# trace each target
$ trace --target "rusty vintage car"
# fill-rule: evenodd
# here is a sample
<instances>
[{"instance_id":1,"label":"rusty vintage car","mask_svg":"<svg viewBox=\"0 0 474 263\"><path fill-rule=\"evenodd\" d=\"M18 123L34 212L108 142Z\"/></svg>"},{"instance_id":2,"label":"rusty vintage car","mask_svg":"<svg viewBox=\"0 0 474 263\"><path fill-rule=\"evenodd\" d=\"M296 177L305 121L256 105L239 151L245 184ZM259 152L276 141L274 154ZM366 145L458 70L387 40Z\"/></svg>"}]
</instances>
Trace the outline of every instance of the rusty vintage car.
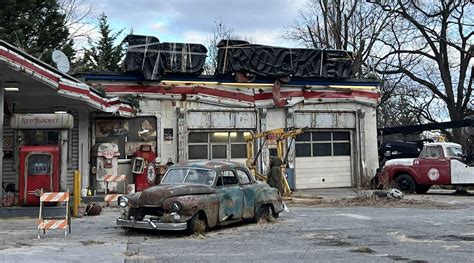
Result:
<instances>
[{"instance_id":1,"label":"rusty vintage car","mask_svg":"<svg viewBox=\"0 0 474 263\"><path fill-rule=\"evenodd\" d=\"M270 215L277 217L284 209L281 196L277 189L269 187L266 183L255 180L246 167L240 163L221 161L201 161L199 162L189 162L172 166L166 173L162 179L161 184L136 193L120 197L118 201L119 205L122 209L122 214L117 220L117 225L126 228L134 228L164 230L185 230L190 234L197 232L202 232L209 228L241 221L250 221L257 222L261 219Z\"/></svg>"}]
</instances>

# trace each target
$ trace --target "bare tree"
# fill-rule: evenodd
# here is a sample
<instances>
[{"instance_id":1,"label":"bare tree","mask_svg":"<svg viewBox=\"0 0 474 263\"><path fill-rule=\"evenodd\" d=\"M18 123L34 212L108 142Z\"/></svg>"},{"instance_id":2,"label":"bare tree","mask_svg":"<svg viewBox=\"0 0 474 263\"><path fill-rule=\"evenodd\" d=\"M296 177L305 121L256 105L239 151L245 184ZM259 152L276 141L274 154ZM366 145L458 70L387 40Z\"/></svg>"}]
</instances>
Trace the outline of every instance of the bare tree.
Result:
<instances>
[{"instance_id":1,"label":"bare tree","mask_svg":"<svg viewBox=\"0 0 474 263\"><path fill-rule=\"evenodd\" d=\"M60 8L61 13L64 14L66 23L65 25L68 29L70 34L69 39L74 41L76 47L80 47L86 45L91 34L95 33L97 26L97 20L99 17L94 2L87 0L59 0Z\"/></svg>"},{"instance_id":2,"label":"bare tree","mask_svg":"<svg viewBox=\"0 0 474 263\"><path fill-rule=\"evenodd\" d=\"M377 41L380 34L386 27L391 13L384 12L381 7L359 0L309 0L305 8L300 11L299 18L290 26L286 30L284 37L288 39L297 41L307 47L349 50L354 52L353 69L353 77L361 77L370 73L370 68L368 64L371 54L375 52L381 47L377 45Z\"/></svg>"},{"instance_id":3,"label":"bare tree","mask_svg":"<svg viewBox=\"0 0 474 263\"><path fill-rule=\"evenodd\" d=\"M217 62L218 50L217 46L220 41L224 39L228 39L241 40L247 41L251 43L253 42L253 38L249 36L242 35L235 32L233 28L226 23L223 19L219 18L214 21L214 26L210 35L207 42L206 46L208 50L207 54L208 56L206 62L204 66L204 74L210 75L214 74L217 67Z\"/></svg>"},{"instance_id":4,"label":"bare tree","mask_svg":"<svg viewBox=\"0 0 474 263\"><path fill-rule=\"evenodd\" d=\"M431 104L439 104L447 110L447 116L454 121L463 119L470 114L472 106L472 70L468 66L473 54L468 51L474 43L474 6L467 1L449 0L439 2L398 0L395 4L383 4L378 1L374 4L393 16L385 33L380 39L387 50L376 65L377 72L383 74L397 75L401 74L413 83L416 89L429 96L419 96L412 98L419 103L418 112L429 121L439 121L440 112L433 114ZM454 130L452 134L448 132L447 137L454 141L461 142L461 130Z\"/></svg>"}]
</instances>

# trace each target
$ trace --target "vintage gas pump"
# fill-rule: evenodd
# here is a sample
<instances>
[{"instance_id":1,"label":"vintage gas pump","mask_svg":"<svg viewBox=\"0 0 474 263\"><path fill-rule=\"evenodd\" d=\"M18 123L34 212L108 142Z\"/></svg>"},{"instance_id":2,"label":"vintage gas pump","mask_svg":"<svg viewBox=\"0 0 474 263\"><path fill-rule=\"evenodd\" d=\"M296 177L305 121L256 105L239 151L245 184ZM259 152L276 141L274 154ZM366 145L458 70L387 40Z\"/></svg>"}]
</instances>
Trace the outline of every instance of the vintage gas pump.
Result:
<instances>
[{"instance_id":1,"label":"vintage gas pump","mask_svg":"<svg viewBox=\"0 0 474 263\"><path fill-rule=\"evenodd\" d=\"M155 163L156 155L153 151L151 145L146 144L142 144L139 148L134 154L133 164L132 168L132 172L134 175L134 180L136 191L142 191L151 186L155 185L156 177Z\"/></svg>"},{"instance_id":2,"label":"vintage gas pump","mask_svg":"<svg viewBox=\"0 0 474 263\"><path fill-rule=\"evenodd\" d=\"M111 143L98 143L93 146L91 150L91 177L92 175L91 182L93 182L94 188L97 192L101 193L105 193L106 184L104 179L106 175L118 176L118 158L120 154L117 144ZM109 182L107 192L117 192L117 182Z\"/></svg>"},{"instance_id":3,"label":"vintage gas pump","mask_svg":"<svg viewBox=\"0 0 474 263\"><path fill-rule=\"evenodd\" d=\"M19 203L22 205L39 205L40 201L39 198L42 192L58 192L60 188L60 165L61 159L59 146L51 145L46 145L44 146L24 146L20 147L20 165L19 188Z\"/></svg>"}]
</instances>

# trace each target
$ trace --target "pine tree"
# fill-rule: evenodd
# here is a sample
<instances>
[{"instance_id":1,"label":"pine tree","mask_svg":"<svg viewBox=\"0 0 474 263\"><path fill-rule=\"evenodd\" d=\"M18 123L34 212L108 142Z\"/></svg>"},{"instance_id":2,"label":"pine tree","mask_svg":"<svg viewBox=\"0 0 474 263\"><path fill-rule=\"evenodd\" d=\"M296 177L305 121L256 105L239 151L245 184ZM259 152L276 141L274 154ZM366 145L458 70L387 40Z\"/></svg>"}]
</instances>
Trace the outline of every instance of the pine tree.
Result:
<instances>
[{"instance_id":1,"label":"pine tree","mask_svg":"<svg viewBox=\"0 0 474 263\"><path fill-rule=\"evenodd\" d=\"M72 47L73 43L69 36L69 32L66 26L65 15L60 12L59 4L57 0L0 0L0 39L4 40L24 50L28 53L48 63L52 64L51 54L56 48L66 53L70 58L74 57L75 53Z\"/></svg>"},{"instance_id":2,"label":"pine tree","mask_svg":"<svg viewBox=\"0 0 474 263\"><path fill-rule=\"evenodd\" d=\"M85 50L84 55L83 62L85 66L85 70L90 71L114 71L116 72L121 70L120 63L124 54L124 49L122 43L115 45L116 40L120 35L122 33L123 29L116 33L112 33L112 30L109 25L106 14L102 14L99 20L99 31L101 36L99 40L95 42L89 38L89 42L90 48Z\"/></svg>"}]
</instances>

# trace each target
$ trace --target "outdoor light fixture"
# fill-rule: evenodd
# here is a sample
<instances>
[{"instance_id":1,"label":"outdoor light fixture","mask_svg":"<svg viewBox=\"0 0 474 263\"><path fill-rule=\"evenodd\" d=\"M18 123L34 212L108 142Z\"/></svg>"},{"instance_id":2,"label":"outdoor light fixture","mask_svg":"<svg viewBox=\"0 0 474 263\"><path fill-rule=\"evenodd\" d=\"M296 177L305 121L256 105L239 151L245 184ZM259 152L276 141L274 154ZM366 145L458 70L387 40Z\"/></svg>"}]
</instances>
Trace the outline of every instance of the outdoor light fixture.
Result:
<instances>
[{"instance_id":1,"label":"outdoor light fixture","mask_svg":"<svg viewBox=\"0 0 474 263\"><path fill-rule=\"evenodd\" d=\"M5 87L4 90L10 92L18 92L19 90L19 88L15 87Z\"/></svg>"}]
</instances>

